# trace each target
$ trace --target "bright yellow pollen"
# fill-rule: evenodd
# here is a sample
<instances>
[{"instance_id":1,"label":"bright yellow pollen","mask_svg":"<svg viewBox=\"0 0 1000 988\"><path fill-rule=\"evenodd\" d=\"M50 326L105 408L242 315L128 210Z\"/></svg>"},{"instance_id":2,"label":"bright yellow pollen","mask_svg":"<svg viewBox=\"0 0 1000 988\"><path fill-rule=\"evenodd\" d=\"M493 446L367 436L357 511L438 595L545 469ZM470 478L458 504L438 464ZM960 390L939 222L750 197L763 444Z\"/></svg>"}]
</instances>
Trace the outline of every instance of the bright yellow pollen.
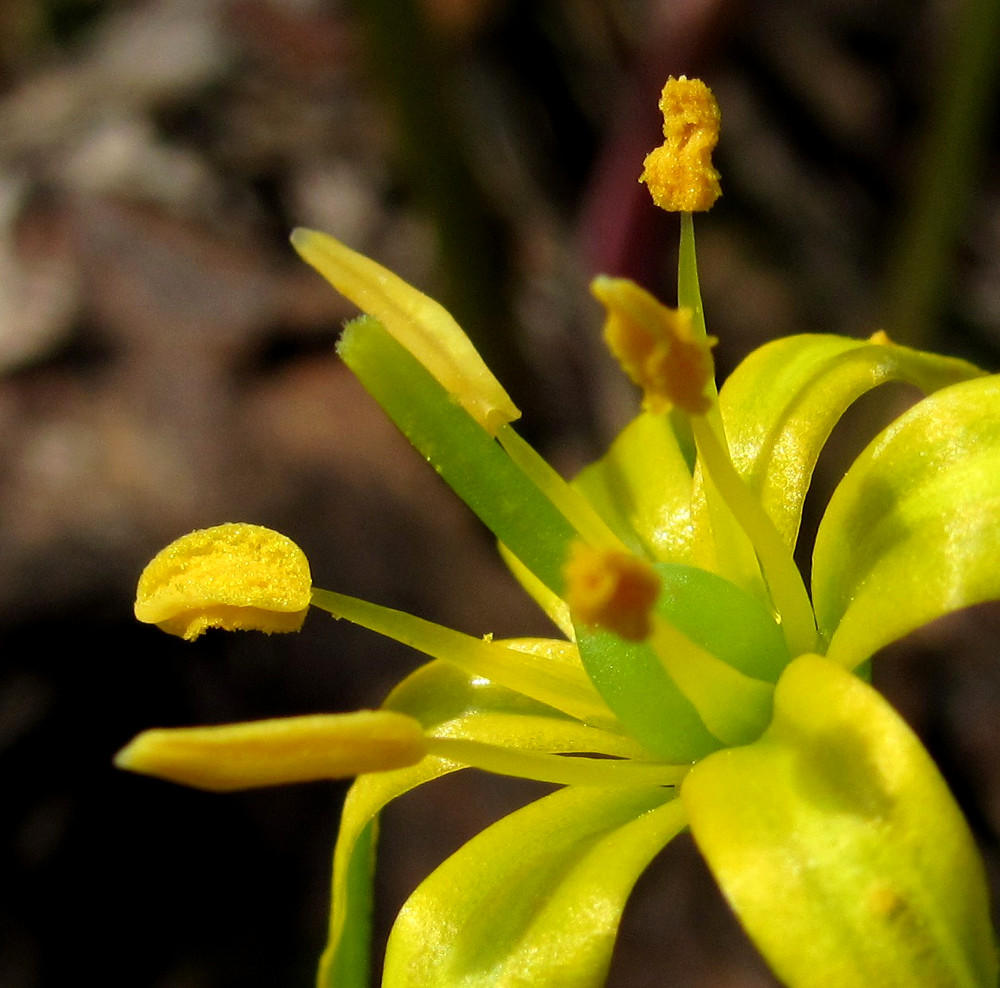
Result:
<instances>
[{"instance_id":1,"label":"bright yellow pollen","mask_svg":"<svg viewBox=\"0 0 1000 988\"><path fill-rule=\"evenodd\" d=\"M368 772L385 771L414 764L426 755L426 745L421 724L413 718L397 712L368 710L345 714L303 716L213 727L147 730L139 735L114 757L117 767L202 789L224 791L319 780L347 778Z\"/></svg>"},{"instance_id":2,"label":"bright yellow pollen","mask_svg":"<svg viewBox=\"0 0 1000 988\"><path fill-rule=\"evenodd\" d=\"M688 309L672 309L663 305L650 294L629 280L598 277L592 284L592 292L605 305L607 312L604 335L608 347L630 378L644 390L643 405L647 411L660 414L675 406L691 414L705 414L711 407L714 399L708 394L715 371L710 349L716 342L715 338L698 339L693 332L691 314Z\"/></svg>"},{"instance_id":3,"label":"bright yellow pollen","mask_svg":"<svg viewBox=\"0 0 1000 988\"><path fill-rule=\"evenodd\" d=\"M718 140L721 116L717 103L711 91L702 80L669 77L664 87L659 104L664 116L664 143L647 155L640 181L645 182L656 205L665 210L676 212L708 211L721 194L719 175L711 164L711 154Z\"/></svg>"},{"instance_id":4,"label":"bright yellow pollen","mask_svg":"<svg viewBox=\"0 0 1000 988\"><path fill-rule=\"evenodd\" d=\"M574 618L585 625L601 627L629 640L644 641L652 631L652 610L659 593L660 579L650 564L639 558L618 550L596 549L582 541L572 545L564 570L566 585L564 597Z\"/></svg>"},{"instance_id":5,"label":"bright yellow pollen","mask_svg":"<svg viewBox=\"0 0 1000 988\"><path fill-rule=\"evenodd\" d=\"M257 525L230 523L188 533L161 550L146 567L139 579L134 611L139 621L155 624L167 632L192 641L209 628L287 632L300 630L308 610L311 596L311 577L307 558L293 541L278 533Z\"/></svg>"}]
</instances>

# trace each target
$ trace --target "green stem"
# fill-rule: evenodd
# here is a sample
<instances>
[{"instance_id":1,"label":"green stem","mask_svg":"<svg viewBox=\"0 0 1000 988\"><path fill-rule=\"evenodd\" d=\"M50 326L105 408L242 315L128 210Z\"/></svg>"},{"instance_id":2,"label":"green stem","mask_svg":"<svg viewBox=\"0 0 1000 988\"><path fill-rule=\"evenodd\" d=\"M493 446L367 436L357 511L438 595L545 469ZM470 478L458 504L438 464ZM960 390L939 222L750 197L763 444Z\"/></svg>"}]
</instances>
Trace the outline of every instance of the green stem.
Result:
<instances>
[{"instance_id":1,"label":"green stem","mask_svg":"<svg viewBox=\"0 0 1000 988\"><path fill-rule=\"evenodd\" d=\"M498 430L497 439L510 458L563 515L581 537L595 547L616 549L625 552L629 551L598 514L590 503L565 481L559 473L507 423Z\"/></svg>"},{"instance_id":2,"label":"green stem","mask_svg":"<svg viewBox=\"0 0 1000 988\"><path fill-rule=\"evenodd\" d=\"M933 326L954 268L956 241L969 206L971 191L984 142L990 134L989 119L996 106L993 98L1000 64L1000 2L996 0L967 0L954 10L958 21L953 32L951 49L938 75L935 100L907 214L894 241L896 248L887 277L886 328L892 337L911 346L925 348L932 343Z\"/></svg>"},{"instance_id":3,"label":"green stem","mask_svg":"<svg viewBox=\"0 0 1000 988\"><path fill-rule=\"evenodd\" d=\"M353 0L363 22L370 59L394 111L397 136L410 177L420 199L435 223L442 266L448 282L446 303L499 378L507 382L526 382L532 379L511 329L515 325L509 306L509 264L502 221L476 177L458 121L450 61L440 38L433 34L416 0Z\"/></svg>"}]
</instances>

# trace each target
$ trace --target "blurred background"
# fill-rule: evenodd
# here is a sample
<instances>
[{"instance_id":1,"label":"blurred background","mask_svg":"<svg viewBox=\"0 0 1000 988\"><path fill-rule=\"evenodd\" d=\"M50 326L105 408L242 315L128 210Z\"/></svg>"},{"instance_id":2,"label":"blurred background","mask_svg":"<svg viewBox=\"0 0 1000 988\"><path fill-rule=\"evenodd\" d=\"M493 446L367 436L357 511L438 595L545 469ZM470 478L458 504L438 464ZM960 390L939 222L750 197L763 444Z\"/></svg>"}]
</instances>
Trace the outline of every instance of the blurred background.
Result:
<instances>
[{"instance_id":1,"label":"blurred background","mask_svg":"<svg viewBox=\"0 0 1000 988\"><path fill-rule=\"evenodd\" d=\"M86 972L109 988L212 988L308 985L325 936L329 863L344 786L315 785L222 797L116 773L110 757L139 729L375 706L420 659L391 643L314 613L300 636L209 635L192 646L135 623L130 611L136 576L151 554L184 531L233 519L267 524L291 535L309 555L316 584L402 608L477 635L549 634L547 624L498 563L489 538L338 363L332 345L351 308L295 257L286 238L295 224L325 229L449 304L525 412L522 431L568 475L596 456L636 405L598 341L600 315L585 286L597 271L633 276L672 302L677 219L658 213L636 181L644 154L660 141L657 95L668 73L705 77L723 106L722 200L697 224L702 293L722 372L773 335L819 330L862 336L885 327L895 339L1000 366L1000 162L995 90L999 0L267 0L1 0L0 5L0 781L0 987L70 984ZM968 812L999 890L1000 780L1000 611L986 606L932 627L877 664L876 679L928 743ZM731 918L687 839L673 843L639 884L625 921L611 986L774 984ZM404 798L385 815L378 935L419 880L471 833L541 790L467 772ZM847 461L906 395L861 402L822 462L812 516Z\"/></svg>"}]
</instances>

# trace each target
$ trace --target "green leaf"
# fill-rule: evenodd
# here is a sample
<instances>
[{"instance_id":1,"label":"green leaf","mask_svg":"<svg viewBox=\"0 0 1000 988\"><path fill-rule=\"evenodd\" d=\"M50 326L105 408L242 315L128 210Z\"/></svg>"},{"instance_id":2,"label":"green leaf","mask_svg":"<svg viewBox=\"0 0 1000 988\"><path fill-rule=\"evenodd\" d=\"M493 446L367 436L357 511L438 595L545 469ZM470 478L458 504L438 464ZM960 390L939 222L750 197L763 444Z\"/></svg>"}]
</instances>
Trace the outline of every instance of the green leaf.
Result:
<instances>
[{"instance_id":1,"label":"green leaf","mask_svg":"<svg viewBox=\"0 0 1000 988\"><path fill-rule=\"evenodd\" d=\"M347 325L337 348L340 356L407 438L482 521L545 585L558 594L562 589L562 569L568 544L575 532L565 518L512 461L490 435L458 403L418 360L390 335L377 320L364 316Z\"/></svg>"},{"instance_id":2,"label":"green leaf","mask_svg":"<svg viewBox=\"0 0 1000 988\"><path fill-rule=\"evenodd\" d=\"M876 985L882 988L922 986L996 986L998 970L984 870L968 827L932 760L905 723L876 691L834 662L815 656L802 656L791 663L777 685L773 723L756 743L712 754L690 770L681 792L695 839L727 899L780 980L794 988Z\"/></svg>"},{"instance_id":3,"label":"green leaf","mask_svg":"<svg viewBox=\"0 0 1000 988\"><path fill-rule=\"evenodd\" d=\"M819 453L837 422L854 400L878 385L892 381L909 382L927 393L957 382L982 375L983 371L964 361L916 351L906 347L829 335L800 335L776 340L755 350L735 369L721 390L719 400L734 465L757 495L789 548L794 546L801 518L802 507Z\"/></svg>"},{"instance_id":4,"label":"green leaf","mask_svg":"<svg viewBox=\"0 0 1000 988\"><path fill-rule=\"evenodd\" d=\"M992 376L954 385L920 402L887 428L858 458L834 493L818 531L813 562L813 598L820 630L830 641L827 655L850 668L872 655L876 650L936 618L972 604L1000 598L1000 392L1000 377Z\"/></svg>"},{"instance_id":5,"label":"green leaf","mask_svg":"<svg viewBox=\"0 0 1000 988\"><path fill-rule=\"evenodd\" d=\"M629 791L568 787L527 806L480 833L440 866L406 902L389 938L383 984L389 988L455 988L546 985L584 988L603 985L623 907L634 883L652 858L684 825L684 809L668 789Z\"/></svg>"}]
</instances>

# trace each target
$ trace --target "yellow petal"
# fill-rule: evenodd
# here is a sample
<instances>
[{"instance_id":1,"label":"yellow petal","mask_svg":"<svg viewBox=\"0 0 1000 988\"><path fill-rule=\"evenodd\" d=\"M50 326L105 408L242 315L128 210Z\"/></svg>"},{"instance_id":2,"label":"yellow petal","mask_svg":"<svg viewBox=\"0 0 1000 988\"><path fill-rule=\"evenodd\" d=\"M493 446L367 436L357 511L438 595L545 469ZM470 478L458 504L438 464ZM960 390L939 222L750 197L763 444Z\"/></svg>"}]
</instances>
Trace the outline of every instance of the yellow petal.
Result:
<instances>
[{"instance_id":1,"label":"yellow petal","mask_svg":"<svg viewBox=\"0 0 1000 988\"><path fill-rule=\"evenodd\" d=\"M200 789L226 791L317 780L346 778L361 774L400 768L417 763L425 754L424 730L418 720L398 712L369 710L346 714L304 716L211 727L148 730L140 734L115 756L115 765L129 771L155 776Z\"/></svg>"},{"instance_id":2,"label":"yellow petal","mask_svg":"<svg viewBox=\"0 0 1000 988\"><path fill-rule=\"evenodd\" d=\"M157 625L163 630L192 641L208 628L273 632L297 631L302 626L311 598L311 577L307 559L296 544L283 535L261 526L230 523L189 533L167 546L149 563L139 578L134 614L140 621Z\"/></svg>"},{"instance_id":3,"label":"yellow petal","mask_svg":"<svg viewBox=\"0 0 1000 988\"><path fill-rule=\"evenodd\" d=\"M297 252L339 291L365 312L381 322L387 331L414 356L484 429L494 435L502 425L518 418L521 414L459 325L445 308L407 283L392 272L323 233L300 228L292 232L291 241Z\"/></svg>"},{"instance_id":4,"label":"yellow petal","mask_svg":"<svg viewBox=\"0 0 1000 988\"><path fill-rule=\"evenodd\" d=\"M668 79L663 89L659 106L664 115L664 144L651 152L645 159L641 182L645 182L656 204L666 211L692 212L708 210L720 195L719 176L711 162L711 154L718 140L721 115L712 92L702 81L682 77Z\"/></svg>"}]
</instances>

